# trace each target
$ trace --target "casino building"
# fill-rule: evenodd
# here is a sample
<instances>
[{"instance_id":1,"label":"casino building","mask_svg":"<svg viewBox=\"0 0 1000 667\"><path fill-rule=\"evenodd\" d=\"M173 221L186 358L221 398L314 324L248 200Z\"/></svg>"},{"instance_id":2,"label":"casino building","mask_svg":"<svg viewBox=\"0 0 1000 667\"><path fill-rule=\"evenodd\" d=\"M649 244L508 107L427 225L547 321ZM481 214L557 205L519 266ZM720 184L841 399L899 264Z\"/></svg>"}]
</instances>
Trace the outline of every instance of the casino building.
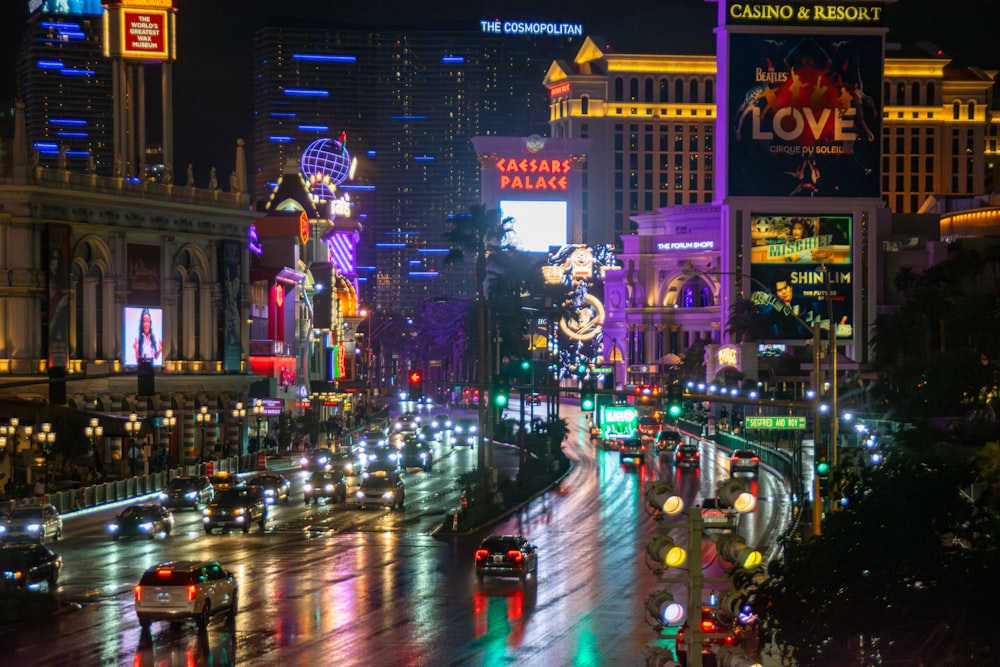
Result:
<instances>
[{"instance_id":1,"label":"casino building","mask_svg":"<svg viewBox=\"0 0 1000 667\"><path fill-rule=\"evenodd\" d=\"M978 234L996 234L997 215L988 194L994 189L997 151L997 120L991 110L993 74L974 67L956 67L936 49L885 44L886 27L879 22L735 19L720 0L716 56L680 56L622 53L589 36L571 61L554 60L543 82L550 94L550 132L553 140L588 139L587 154L579 167L584 185L580 216L584 244L619 243L622 271L607 276L604 361L615 360L617 383L668 371L674 355L683 355L697 339L717 345L731 343L730 306L744 298L771 313L792 313L795 317L775 315L766 343L800 347L811 338L810 324L818 322L825 340L832 322L846 367L867 362L875 314L899 301L891 281L905 251L907 265L918 271L940 259L942 241L966 207L980 211ZM784 306L774 298L779 281L791 283L795 306ZM913 224L930 219L941 222L930 234Z\"/></svg>"}]
</instances>

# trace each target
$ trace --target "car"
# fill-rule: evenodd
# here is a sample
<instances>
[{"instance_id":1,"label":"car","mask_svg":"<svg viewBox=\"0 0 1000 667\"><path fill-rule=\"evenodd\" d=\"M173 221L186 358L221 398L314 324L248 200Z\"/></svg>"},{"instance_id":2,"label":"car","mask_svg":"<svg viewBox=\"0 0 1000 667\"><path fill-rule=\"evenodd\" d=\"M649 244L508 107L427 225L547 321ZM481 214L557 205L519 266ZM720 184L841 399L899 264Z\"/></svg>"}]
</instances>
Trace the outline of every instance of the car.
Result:
<instances>
[{"instance_id":1,"label":"car","mask_svg":"<svg viewBox=\"0 0 1000 667\"><path fill-rule=\"evenodd\" d=\"M637 465L642 465L648 445L648 441L640 438L624 439L619 441L619 456L620 462L624 464L631 463Z\"/></svg>"},{"instance_id":2,"label":"car","mask_svg":"<svg viewBox=\"0 0 1000 667\"><path fill-rule=\"evenodd\" d=\"M308 454L300 458L299 462L302 469L309 471L324 470L328 469L333 453L330 448L313 448Z\"/></svg>"},{"instance_id":3,"label":"car","mask_svg":"<svg viewBox=\"0 0 1000 667\"><path fill-rule=\"evenodd\" d=\"M402 431L415 431L420 424L421 420L420 416L413 413L407 412L402 414L394 421L393 430L397 432Z\"/></svg>"},{"instance_id":4,"label":"car","mask_svg":"<svg viewBox=\"0 0 1000 667\"><path fill-rule=\"evenodd\" d=\"M174 561L160 563L145 571L134 589L134 606L140 626L144 632L148 632L153 621L167 621L173 623L189 618L194 620L200 630L205 630L213 614L227 612L230 621L236 616L238 605L238 588L235 576L215 561Z\"/></svg>"},{"instance_id":5,"label":"car","mask_svg":"<svg viewBox=\"0 0 1000 667\"><path fill-rule=\"evenodd\" d=\"M401 465L404 469L415 468L421 468L425 471L431 471L433 464L432 453L429 446L424 442L407 442L401 451Z\"/></svg>"},{"instance_id":6,"label":"car","mask_svg":"<svg viewBox=\"0 0 1000 667\"><path fill-rule=\"evenodd\" d=\"M236 474L226 471L219 471L209 477L213 489L217 492L228 489L241 486L246 486L245 481L240 479Z\"/></svg>"},{"instance_id":7,"label":"car","mask_svg":"<svg viewBox=\"0 0 1000 667\"><path fill-rule=\"evenodd\" d=\"M475 446L478 439L478 434L479 426L477 421L469 418L465 418L455 421L454 430L457 440L456 444L462 445L466 445L471 447Z\"/></svg>"},{"instance_id":8,"label":"car","mask_svg":"<svg viewBox=\"0 0 1000 667\"><path fill-rule=\"evenodd\" d=\"M214 500L215 491L210 479L204 475L179 476L172 479L160 493L158 497L161 505L169 509L192 508L200 511Z\"/></svg>"},{"instance_id":9,"label":"car","mask_svg":"<svg viewBox=\"0 0 1000 667\"><path fill-rule=\"evenodd\" d=\"M702 613L701 628L704 635L701 652L703 667L713 667L717 664L716 655L722 647L737 646L737 639L732 628L722 623L717 616L714 607L702 607ZM678 661L681 665L686 666L688 654L690 649L687 637L689 624L686 620L678 632L676 640L676 650Z\"/></svg>"},{"instance_id":10,"label":"car","mask_svg":"<svg viewBox=\"0 0 1000 667\"><path fill-rule=\"evenodd\" d=\"M281 502L287 504L290 502L291 486L291 482L281 474L275 473L260 473L247 480L247 485L253 487L257 487L263 490L265 501L269 505Z\"/></svg>"},{"instance_id":11,"label":"car","mask_svg":"<svg viewBox=\"0 0 1000 667\"><path fill-rule=\"evenodd\" d=\"M267 507L262 490L255 487L235 486L217 492L214 501L203 512L203 526L206 534L211 534L215 528L222 528L226 529L235 528L241 529L244 533L248 533L252 524L256 522L263 532L266 528L267 514Z\"/></svg>"},{"instance_id":12,"label":"car","mask_svg":"<svg viewBox=\"0 0 1000 667\"><path fill-rule=\"evenodd\" d=\"M529 402L534 405L541 405L543 401L542 396L539 392L533 392L529 398Z\"/></svg>"},{"instance_id":13,"label":"car","mask_svg":"<svg viewBox=\"0 0 1000 667\"><path fill-rule=\"evenodd\" d=\"M654 447L658 453L675 451L677 447L682 444L682 436L677 429L667 428L657 433L654 440Z\"/></svg>"},{"instance_id":14,"label":"car","mask_svg":"<svg viewBox=\"0 0 1000 667\"><path fill-rule=\"evenodd\" d=\"M450 429L452 427L453 423L449 415L443 413L432 415L430 426L437 431L446 430Z\"/></svg>"},{"instance_id":15,"label":"car","mask_svg":"<svg viewBox=\"0 0 1000 667\"><path fill-rule=\"evenodd\" d=\"M41 505L23 505L15 507L0 526L0 542L6 543L31 542L43 544L45 540L50 538L54 541L61 540L63 528L63 521L56 507L50 503Z\"/></svg>"},{"instance_id":16,"label":"car","mask_svg":"<svg viewBox=\"0 0 1000 667\"><path fill-rule=\"evenodd\" d=\"M384 445L387 440L387 435L382 429L370 429L365 431L359 439L357 445L358 449L365 450Z\"/></svg>"},{"instance_id":17,"label":"car","mask_svg":"<svg viewBox=\"0 0 1000 667\"><path fill-rule=\"evenodd\" d=\"M695 444L683 444L675 450L675 463L677 467L694 467L696 468L700 466L700 453L699 446Z\"/></svg>"},{"instance_id":18,"label":"car","mask_svg":"<svg viewBox=\"0 0 1000 667\"><path fill-rule=\"evenodd\" d=\"M652 438L660 431L660 422L655 417L647 416L638 419L637 426L638 433Z\"/></svg>"},{"instance_id":19,"label":"car","mask_svg":"<svg viewBox=\"0 0 1000 667\"><path fill-rule=\"evenodd\" d=\"M400 476L392 474L372 475L364 479L354 497L353 502L359 509L364 509L370 506L382 506L392 509L396 507L403 508L405 500L405 486Z\"/></svg>"},{"instance_id":20,"label":"car","mask_svg":"<svg viewBox=\"0 0 1000 667\"><path fill-rule=\"evenodd\" d=\"M492 534L484 539L475 553L475 566L477 578L481 581L487 576L498 577L517 577L523 580L531 573L537 578L537 549L523 535L504 535Z\"/></svg>"},{"instance_id":21,"label":"car","mask_svg":"<svg viewBox=\"0 0 1000 667\"><path fill-rule=\"evenodd\" d=\"M161 534L169 537L174 525L174 518L171 511L161 505L150 503L143 503L127 507L108 524L108 530L113 540L117 540L123 537L133 537L137 536L152 539Z\"/></svg>"},{"instance_id":22,"label":"car","mask_svg":"<svg viewBox=\"0 0 1000 667\"><path fill-rule=\"evenodd\" d=\"M388 472L397 473L402 471L400 465L401 455L399 450L394 447L380 447L366 452L363 462L363 473L369 473L375 470L383 470Z\"/></svg>"},{"instance_id":23,"label":"car","mask_svg":"<svg viewBox=\"0 0 1000 667\"><path fill-rule=\"evenodd\" d=\"M47 582L49 591L54 592L62 566L62 557L48 548L39 544L32 545L8 546L0 549L0 584L5 588L28 590L43 582Z\"/></svg>"},{"instance_id":24,"label":"car","mask_svg":"<svg viewBox=\"0 0 1000 667\"><path fill-rule=\"evenodd\" d=\"M347 488L343 475L333 471L314 471L303 486L304 503L308 505L311 501L317 505L320 497L330 501L343 503L347 496Z\"/></svg>"},{"instance_id":25,"label":"car","mask_svg":"<svg viewBox=\"0 0 1000 667\"><path fill-rule=\"evenodd\" d=\"M747 449L738 449L733 451L730 457L730 474L734 476L738 474L746 473L754 476L758 475L759 465L759 458L754 451Z\"/></svg>"},{"instance_id":26,"label":"car","mask_svg":"<svg viewBox=\"0 0 1000 667\"><path fill-rule=\"evenodd\" d=\"M441 431L428 424L418 428L415 433L415 439L424 442L429 443L434 441L440 437Z\"/></svg>"},{"instance_id":27,"label":"car","mask_svg":"<svg viewBox=\"0 0 1000 667\"><path fill-rule=\"evenodd\" d=\"M332 461L331 472L342 474L347 494L353 495L359 487L363 477L363 466L356 456L348 450L344 449L335 453Z\"/></svg>"}]
</instances>

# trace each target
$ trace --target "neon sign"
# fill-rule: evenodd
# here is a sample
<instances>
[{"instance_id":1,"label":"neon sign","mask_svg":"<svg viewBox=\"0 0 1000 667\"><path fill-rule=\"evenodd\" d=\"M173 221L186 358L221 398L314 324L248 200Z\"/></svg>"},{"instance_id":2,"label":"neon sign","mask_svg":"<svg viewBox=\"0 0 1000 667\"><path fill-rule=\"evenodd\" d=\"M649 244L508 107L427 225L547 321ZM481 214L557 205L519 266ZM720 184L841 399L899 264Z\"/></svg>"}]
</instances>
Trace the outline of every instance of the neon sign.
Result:
<instances>
[{"instance_id":1,"label":"neon sign","mask_svg":"<svg viewBox=\"0 0 1000 667\"><path fill-rule=\"evenodd\" d=\"M734 3L729 7L728 14L731 20L743 22L829 23L859 23L876 24L882 20L882 7L861 6L849 4L763 3Z\"/></svg>"},{"instance_id":2,"label":"neon sign","mask_svg":"<svg viewBox=\"0 0 1000 667\"><path fill-rule=\"evenodd\" d=\"M497 20L480 20L481 31L488 34L540 35L559 37L573 36L582 37L584 33L582 24L536 22L518 21L504 21Z\"/></svg>"},{"instance_id":3,"label":"neon sign","mask_svg":"<svg viewBox=\"0 0 1000 667\"><path fill-rule=\"evenodd\" d=\"M564 82L551 87L549 91L550 97L554 97L565 94L569 94L571 90L571 82Z\"/></svg>"},{"instance_id":4,"label":"neon sign","mask_svg":"<svg viewBox=\"0 0 1000 667\"><path fill-rule=\"evenodd\" d=\"M257 229L255 224L251 224L248 229L248 241L247 245L249 250L257 256L261 256L263 251L262 245L259 239Z\"/></svg>"},{"instance_id":5,"label":"neon sign","mask_svg":"<svg viewBox=\"0 0 1000 667\"><path fill-rule=\"evenodd\" d=\"M572 171L572 162L571 158L561 159L513 158L499 158L496 162L496 170L501 173L500 186L501 190L535 190L564 191L568 189L568 179L566 175Z\"/></svg>"},{"instance_id":6,"label":"neon sign","mask_svg":"<svg viewBox=\"0 0 1000 667\"><path fill-rule=\"evenodd\" d=\"M704 241L691 241L659 242L656 249L663 251L701 250L711 250L715 248L714 240L706 240Z\"/></svg>"}]
</instances>

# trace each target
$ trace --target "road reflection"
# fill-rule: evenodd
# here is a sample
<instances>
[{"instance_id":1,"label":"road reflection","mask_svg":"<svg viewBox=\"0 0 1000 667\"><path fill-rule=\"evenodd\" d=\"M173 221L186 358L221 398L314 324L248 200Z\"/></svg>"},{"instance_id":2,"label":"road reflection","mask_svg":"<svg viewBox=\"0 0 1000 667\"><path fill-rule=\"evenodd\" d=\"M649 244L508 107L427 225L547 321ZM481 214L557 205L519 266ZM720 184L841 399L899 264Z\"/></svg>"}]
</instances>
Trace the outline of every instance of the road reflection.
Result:
<instances>
[{"instance_id":1,"label":"road reflection","mask_svg":"<svg viewBox=\"0 0 1000 667\"><path fill-rule=\"evenodd\" d=\"M196 632L192 639L190 626L179 624L163 624L163 631L157 633L153 630L140 632L138 645L132 667L189 667L198 666L225 667L236 664L236 631L234 626L223 627L218 630L211 628Z\"/></svg>"}]
</instances>

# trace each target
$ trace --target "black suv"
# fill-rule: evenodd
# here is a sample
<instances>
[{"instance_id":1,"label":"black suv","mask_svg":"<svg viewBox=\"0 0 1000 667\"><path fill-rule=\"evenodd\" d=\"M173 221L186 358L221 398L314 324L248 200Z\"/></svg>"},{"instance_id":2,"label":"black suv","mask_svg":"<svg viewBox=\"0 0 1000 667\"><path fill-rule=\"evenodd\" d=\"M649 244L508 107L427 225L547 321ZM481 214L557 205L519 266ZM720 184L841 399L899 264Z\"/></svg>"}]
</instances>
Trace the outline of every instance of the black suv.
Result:
<instances>
[{"instance_id":1,"label":"black suv","mask_svg":"<svg viewBox=\"0 0 1000 667\"><path fill-rule=\"evenodd\" d=\"M208 506L214 499L215 491L208 477L200 474L200 476L180 476L173 478L161 492L158 497L162 506L172 509L185 507L200 509Z\"/></svg>"},{"instance_id":2,"label":"black suv","mask_svg":"<svg viewBox=\"0 0 1000 667\"><path fill-rule=\"evenodd\" d=\"M347 491L343 475L339 472L315 471L311 475L303 487L304 501L308 505L311 499L317 505L319 498L324 498L330 501L343 503L346 499Z\"/></svg>"},{"instance_id":3,"label":"black suv","mask_svg":"<svg viewBox=\"0 0 1000 667\"><path fill-rule=\"evenodd\" d=\"M214 501L204 511L203 521L205 533L210 535L215 528L239 528L245 533L249 532L252 523L257 522L263 532L266 528L267 512L267 506L263 491L258 487L233 487L216 492Z\"/></svg>"}]
</instances>

